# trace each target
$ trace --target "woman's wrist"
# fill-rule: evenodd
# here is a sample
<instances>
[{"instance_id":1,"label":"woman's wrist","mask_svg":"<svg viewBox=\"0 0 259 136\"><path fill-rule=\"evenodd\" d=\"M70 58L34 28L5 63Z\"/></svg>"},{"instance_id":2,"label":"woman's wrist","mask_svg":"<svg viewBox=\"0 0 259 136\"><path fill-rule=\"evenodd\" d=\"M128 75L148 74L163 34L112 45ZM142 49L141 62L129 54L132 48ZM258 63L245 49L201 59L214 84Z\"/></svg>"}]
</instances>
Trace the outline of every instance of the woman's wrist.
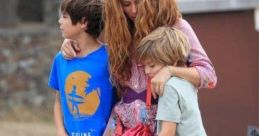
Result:
<instances>
[{"instance_id":1,"label":"woman's wrist","mask_svg":"<svg viewBox=\"0 0 259 136\"><path fill-rule=\"evenodd\" d=\"M171 77L175 75L174 74L173 70L174 66L168 65L165 67L167 68L169 72Z\"/></svg>"}]
</instances>

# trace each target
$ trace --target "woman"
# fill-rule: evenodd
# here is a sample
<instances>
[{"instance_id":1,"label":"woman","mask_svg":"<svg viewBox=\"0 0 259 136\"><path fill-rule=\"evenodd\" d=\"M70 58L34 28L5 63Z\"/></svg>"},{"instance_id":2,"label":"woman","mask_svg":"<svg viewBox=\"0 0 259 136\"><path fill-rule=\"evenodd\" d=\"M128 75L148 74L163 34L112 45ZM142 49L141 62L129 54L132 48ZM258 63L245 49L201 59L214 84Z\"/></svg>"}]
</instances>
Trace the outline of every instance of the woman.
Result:
<instances>
[{"instance_id":1,"label":"woman","mask_svg":"<svg viewBox=\"0 0 259 136\"><path fill-rule=\"evenodd\" d=\"M192 82L196 86L208 88L212 84L216 84L216 79L215 72L211 63L206 54L202 48L195 34L190 26L186 21L182 19L177 6L175 0L140 0L139 5L136 0L111 0L109 1L104 1L104 8L105 28L104 32L105 38L105 42L109 44L110 50L110 61L111 73L114 77L118 79L114 81L126 82L129 81L131 69L132 61L134 58L134 50L136 46L133 44L140 40L154 29L159 26L167 25L174 26L179 29L183 31L188 37L192 45L192 51L190 55L190 63L191 63L189 68L184 68L168 67L162 70L156 77L152 79L152 90L159 94L163 89L163 85L166 80L172 75L179 76ZM135 41L133 35L136 30L136 39ZM138 5L141 8L136 9ZM138 9L138 17L137 15L137 11ZM134 26L134 20L135 24L136 28ZM140 84L142 82L136 82Z\"/></svg>"},{"instance_id":2,"label":"woman","mask_svg":"<svg viewBox=\"0 0 259 136\"><path fill-rule=\"evenodd\" d=\"M160 70L155 77L151 79L151 85L153 97L156 98L157 94L162 95L165 82L172 76L177 76L187 80L197 87L202 88L211 88L215 87L217 79L213 65L207 56L191 26L183 19L182 19L175 0L104 0L104 18L105 22L104 35L104 41L109 45L110 69L110 73L112 76L113 82L120 91L122 95L122 100L119 105L115 106L115 109L120 109L137 100L145 101L145 96L147 77L145 76L143 68L135 60L135 50L139 41L157 27L165 25L175 27L184 33L187 37L191 46L191 51L189 55L188 67L184 68L180 67L168 66ZM62 46L63 54L68 57L75 53L72 48L66 40ZM125 113L124 117L129 119L122 123L125 127L130 126L136 126L136 121L132 124L124 123L133 119L133 118ZM111 126L113 121L109 121L106 132L110 132Z\"/></svg>"}]
</instances>

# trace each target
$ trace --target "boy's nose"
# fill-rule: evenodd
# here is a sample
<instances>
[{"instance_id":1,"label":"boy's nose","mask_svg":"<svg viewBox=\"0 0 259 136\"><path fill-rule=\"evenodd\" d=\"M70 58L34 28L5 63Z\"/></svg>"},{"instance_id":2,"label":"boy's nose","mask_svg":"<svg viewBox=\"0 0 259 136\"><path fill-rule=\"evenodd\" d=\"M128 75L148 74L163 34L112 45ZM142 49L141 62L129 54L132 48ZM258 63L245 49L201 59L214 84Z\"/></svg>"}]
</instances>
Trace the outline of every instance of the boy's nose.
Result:
<instances>
[{"instance_id":1,"label":"boy's nose","mask_svg":"<svg viewBox=\"0 0 259 136\"><path fill-rule=\"evenodd\" d=\"M149 74L150 72L149 68L145 67L144 72L145 70L145 74Z\"/></svg>"},{"instance_id":2,"label":"boy's nose","mask_svg":"<svg viewBox=\"0 0 259 136\"><path fill-rule=\"evenodd\" d=\"M61 24L61 17L58 21L59 24Z\"/></svg>"}]
</instances>

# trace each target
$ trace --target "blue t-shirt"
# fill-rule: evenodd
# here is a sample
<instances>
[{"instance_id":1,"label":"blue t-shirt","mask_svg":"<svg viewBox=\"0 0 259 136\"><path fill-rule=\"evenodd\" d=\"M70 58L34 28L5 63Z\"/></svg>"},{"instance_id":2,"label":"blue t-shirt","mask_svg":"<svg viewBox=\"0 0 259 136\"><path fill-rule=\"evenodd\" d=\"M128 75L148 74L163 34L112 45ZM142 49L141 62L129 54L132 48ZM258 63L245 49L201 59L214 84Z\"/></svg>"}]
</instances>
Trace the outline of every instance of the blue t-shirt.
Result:
<instances>
[{"instance_id":1,"label":"blue t-shirt","mask_svg":"<svg viewBox=\"0 0 259 136\"><path fill-rule=\"evenodd\" d=\"M109 79L110 77L108 69L108 56L106 47L103 44L100 48L84 57L67 60L63 58L63 57L60 51L55 57L50 75L49 82L49 86L55 90L59 91L63 115L64 122L64 126L67 132L71 136L101 136L106 126L106 124L109 118L115 94L113 91L111 83Z\"/></svg>"}]
</instances>

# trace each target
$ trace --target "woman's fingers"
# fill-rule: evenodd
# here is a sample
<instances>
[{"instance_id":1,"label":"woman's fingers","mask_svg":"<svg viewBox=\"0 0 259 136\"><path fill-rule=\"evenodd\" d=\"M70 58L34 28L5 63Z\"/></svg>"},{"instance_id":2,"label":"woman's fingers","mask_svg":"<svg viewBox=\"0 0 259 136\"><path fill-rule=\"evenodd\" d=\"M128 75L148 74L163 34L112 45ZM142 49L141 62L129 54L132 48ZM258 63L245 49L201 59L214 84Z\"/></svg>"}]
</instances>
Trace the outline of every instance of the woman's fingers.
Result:
<instances>
[{"instance_id":1,"label":"woman's fingers","mask_svg":"<svg viewBox=\"0 0 259 136\"><path fill-rule=\"evenodd\" d=\"M76 42L68 39L65 39L63 43L62 42L61 51L64 57L68 59L72 59L72 58L76 57L76 51L74 50L79 50L80 52L80 50Z\"/></svg>"},{"instance_id":2,"label":"woman's fingers","mask_svg":"<svg viewBox=\"0 0 259 136\"><path fill-rule=\"evenodd\" d=\"M151 82L151 86L153 90L151 91L160 96L162 96L163 95L164 89L165 84L167 81L171 76L171 74L168 68L164 67L152 78Z\"/></svg>"},{"instance_id":3,"label":"woman's fingers","mask_svg":"<svg viewBox=\"0 0 259 136\"><path fill-rule=\"evenodd\" d=\"M68 59L74 58L73 57L73 53L71 52L71 48L70 50L68 46L64 46L64 48L63 46L61 50L63 55L63 56Z\"/></svg>"},{"instance_id":4,"label":"woman's fingers","mask_svg":"<svg viewBox=\"0 0 259 136\"><path fill-rule=\"evenodd\" d=\"M156 99L157 98L156 91L155 92L156 88L156 85L154 81L152 79L151 82L151 92L154 99Z\"/></svg>"},{"instance_id":5,"label":"woman's fingers","mask_svg":"<svg viewBox=\"0 0 259 136\"><path fill-rule=\"evenodd\" d=\"M69 54L69 56L74 57L76 57L76 51L74 46L76 45L74 41L71 40L67 42L65 46L65 47Z\"/></svg>"},{"instance_id":6,"label":"woman's fingers","mask_svg":"<svg viewBox=\"0 0 259 136\"><path fill-rule=\"evenodd\" d=\"M79 47L79 46L76 41L72 40L71 39L72 48L74 49L75 53L79 53L81 50Z\"/></svg>"},{"instance_id":7,"label":"woman's fingers","mask_svg":"<svg viewBox=\"0 0 259 136\"><path fill-rule=\"evenodd\" d=\"M164 91L165 81L164 82L160 82L159 89L158 88L158 93L156 93L160 96L162 96Z\"/></svg>"},{"instance_id":8,"label":"woman's fingers","mask_svg":"<svg viewBox=\"0 0 259 136\"><path fill-rule=\"evenodd\" d=\"M164 88L165 83L164 79L160 79L154 78L153 79L151 82L153 86L152 91L155 95L157 95L162 96ZM153 84L152 82L153 80Z\"/></svg>"}]
</instances>

